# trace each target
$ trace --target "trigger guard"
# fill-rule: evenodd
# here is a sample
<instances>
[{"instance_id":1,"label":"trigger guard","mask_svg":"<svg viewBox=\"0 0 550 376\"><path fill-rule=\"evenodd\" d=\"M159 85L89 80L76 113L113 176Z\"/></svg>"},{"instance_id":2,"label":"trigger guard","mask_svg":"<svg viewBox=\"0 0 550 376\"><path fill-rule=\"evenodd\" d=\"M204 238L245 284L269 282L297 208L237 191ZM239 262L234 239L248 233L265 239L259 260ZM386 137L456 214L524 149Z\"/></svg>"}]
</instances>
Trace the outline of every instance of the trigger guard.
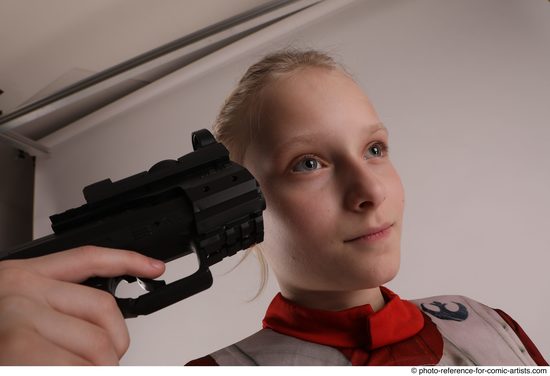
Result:
<instances>
[{"instance_id":1,"label":"trigger guard","mask_svg":"<svg viewBox=\"0 0 550 376\"><path fill-rule=\"evenodd\" d=\"M94 277L90 278L83 283L84 285L98 289L108 292L116 298L116 290L121 281L125 281L129 283L137 282L137 278L133 276L126 275L124 276L114 277L110 278L98 277Z\"/></svg>"},{"instance_id":2,"label":"trigger guard","mask_svg":"<svg viewBox=\"0 0 550 376\"><path fill-rule=\"evenodd\" d=\"M92 277L83 282L82 284L91 287L102 290L108 292L115 297L116 290L121 281L124 280L131 283L136 281L136 277L130 276L121 276L119 277L108 278L100 277Z\"/></svg>"},{"instance_id":3,"label":"trigger guard","mask_svg":"<svg viewBox=\"0 0 550 376\"><path fill-rule=\"evenodd\" d=\"M166 285L166 282L162 280L157 280L142 278L137 278L137 281L141 288L146 291L151 292Z\"/></svg>"},{"instance_id":4,"label":"trigger guard","mask_svg":"<svg viewBox=\"0 0 550 376\"><path fill-rule=\"evenodd\" d=\"M202 267L191 275L165 285L159 288L155 288L151 291L136 298L121 298L115 297L117 303L122 313L124 318L134 318L141 315L147 315L187 298L212 286L213 280L212 275L208 267ZM164 281L154 281L157 283L164 283Z\"/></svg>"},{"instance_id":5,"label":"trigger guard","mask_svg":"<svg viewBox=\"0 0 550 376\"><path fill-rule=\"evenodd\" d=\"M124 276L116 277L107 279L107 291L113 295L115 298L116 296L116 291L118 286L123 280L127 282L128 284L133 283L137 281L137 278L133 276L126 275Z\"/></svg>"}]
</instances>

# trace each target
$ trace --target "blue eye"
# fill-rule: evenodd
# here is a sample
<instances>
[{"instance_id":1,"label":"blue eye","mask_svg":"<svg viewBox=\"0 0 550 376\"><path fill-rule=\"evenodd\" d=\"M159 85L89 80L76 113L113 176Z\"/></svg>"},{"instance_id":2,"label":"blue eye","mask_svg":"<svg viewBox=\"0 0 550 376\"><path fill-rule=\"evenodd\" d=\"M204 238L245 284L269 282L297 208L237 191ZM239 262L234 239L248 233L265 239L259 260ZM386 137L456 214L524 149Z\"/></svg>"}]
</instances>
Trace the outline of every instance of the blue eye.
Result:
<instances>
[{"instance_id":1,"label":"blue eye","mask_svg":"<svg viewBox=\"0 0 550 376\"><path fill-rule=\"evenodd\" d=\"M387 155L388 148L386 144L382 142L376 142L368 147L368 152L366 157L369 158L383 157Z\"/></svg>"},{"instance_id":2,"label":"blue eye","mask_svg":"<svg viewBox=\"0 0 550 376\"><path fill-rule=\"evenodd\" d=\"M295 172L305 172L317 170L317 169L321 168L321 165L319 161L312 157L305 157L293 167L292 171Z\"/></svg>"}]
</instances>

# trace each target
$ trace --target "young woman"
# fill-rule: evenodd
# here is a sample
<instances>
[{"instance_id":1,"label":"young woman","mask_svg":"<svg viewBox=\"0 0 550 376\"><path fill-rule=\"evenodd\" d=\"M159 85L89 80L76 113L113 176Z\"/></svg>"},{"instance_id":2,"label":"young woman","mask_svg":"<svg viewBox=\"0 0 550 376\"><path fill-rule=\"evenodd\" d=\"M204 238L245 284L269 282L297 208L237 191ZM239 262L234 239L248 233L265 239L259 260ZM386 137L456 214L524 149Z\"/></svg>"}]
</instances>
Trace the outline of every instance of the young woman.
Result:
<instances>
[{"instance_id":1,"label":"young woman","mask_svg":"<svg viewBox=\"0 0 550 376\"><path fill-rule=\"evenodd\" d=\"M227 146L234 160L246 166L258 180L268 203L264 217L266 232L261 251L277 278L281 291L272 302L263 321L263 330L232 346L190 363L194 365L252 365L257 364L280 365L472 365L479 364L526 365L547 364L533 344L518 325L505 313L461 296L442 296L407 302L382 286L395 277L399 267L404 194L400 179L388 156L388 134L368 98L346 71L327 55L316 51L283 51L268 56L249 68L223 107L214 128L218 140Z\"/></svg>"},{"instance_id":2,"label":"young woman","mask_svg":"<svg viewBox=\"0 0 550 376\"><path fill-rule=\"evenodd\" d=\"M270 304L263 322L264 329L236 344L189 363L195 365L465 365L483 364L520 365L547 365L535 346L516 323L505 313L461 296L440 296L412 302L403 299L382 286L395 276L399 268L400 242L404 203L403 186L388 156L388 134L368 98L348 74L327 55L314 51L284 51L267 56L249 69L223 107L214 128L218 140L227 146L233 160L246 166L259 181L267 202L264 218L266 230L260 253L267 261L278 280L281 291ZM86 247L37 259L0 262L0 363L8 364L116 364L129 345L125 323L110 294L75 284L93 275L109 276L127 274L154 278L162 274L164 266L135 253Z\"/></svg>"}]
</instances>

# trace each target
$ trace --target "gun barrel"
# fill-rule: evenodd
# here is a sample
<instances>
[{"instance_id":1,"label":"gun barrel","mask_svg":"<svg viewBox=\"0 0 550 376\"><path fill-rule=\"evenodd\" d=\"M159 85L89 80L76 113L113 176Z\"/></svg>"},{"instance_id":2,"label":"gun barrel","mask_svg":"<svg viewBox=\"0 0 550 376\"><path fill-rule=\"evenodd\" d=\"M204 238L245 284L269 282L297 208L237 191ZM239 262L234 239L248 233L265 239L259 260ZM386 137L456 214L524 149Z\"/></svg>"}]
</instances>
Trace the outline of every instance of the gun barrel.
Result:
<instances>
[{"instance_id":1,"label":"gun barrel","mask_svg":"<svg viewBox=\"0 0 550 376\"><path fill-rule=\"evenodd\" d=\"M92 245L110 248L123 249L136 251L148 256L168 262L193 252L191 243L193 239L192 229L194 221L191 208L182 192L157 203L144 203L139 207L133 207L109 217L100 219L86 225L40 238L9 251L0 253L0 260L11 259L23 259L41 256L85 245Z\"/></svg>"}]
</instances>

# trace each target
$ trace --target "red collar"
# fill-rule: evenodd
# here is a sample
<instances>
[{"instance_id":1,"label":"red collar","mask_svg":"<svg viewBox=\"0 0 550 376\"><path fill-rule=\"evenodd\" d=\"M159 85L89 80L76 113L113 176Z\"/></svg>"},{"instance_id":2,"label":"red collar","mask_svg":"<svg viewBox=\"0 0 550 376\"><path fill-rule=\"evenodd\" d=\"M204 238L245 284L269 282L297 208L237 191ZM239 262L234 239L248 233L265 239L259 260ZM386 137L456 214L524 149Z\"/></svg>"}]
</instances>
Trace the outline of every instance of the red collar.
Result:
<instances>
[{"instance_id":1,"label":"red collar","mask_svg":"<svg viewBox=\"0 0 550 376\"><path fill-rule=\"evenodd\" d=\"M299 306L288 300L278 293L269 306L263 321L263 327L307 341L339 348L353 348L360 347L366 350L371 350L401 341L418 333L424 327L424 318L418 308L412 303L401 299L395 293L384 287L379 287L387 304L380 310L375 313L369 304L338 311L328 311L308 308Z\"/></svg>"}]
</instances>

